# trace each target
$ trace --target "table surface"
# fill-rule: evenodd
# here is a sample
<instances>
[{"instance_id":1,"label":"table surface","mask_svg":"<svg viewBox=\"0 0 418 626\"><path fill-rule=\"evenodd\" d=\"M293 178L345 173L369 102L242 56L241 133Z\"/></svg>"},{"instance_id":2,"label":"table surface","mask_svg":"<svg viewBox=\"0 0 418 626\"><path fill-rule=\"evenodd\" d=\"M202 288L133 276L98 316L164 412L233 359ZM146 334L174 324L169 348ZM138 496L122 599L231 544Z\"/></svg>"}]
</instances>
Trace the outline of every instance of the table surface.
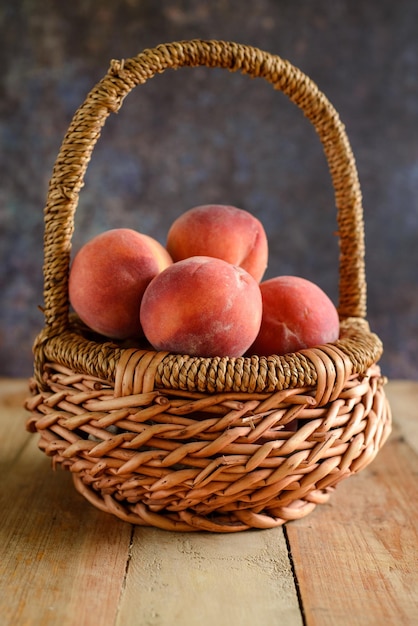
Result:
<instances>
[{"instance_id":1,"label":"table surface","mask_svg":"<svg viewBox=\"0 0 418 626\"><path fill-rule=\"evenodd\" d=\"M175 533L152 528L134 527L94 508L73 489L70 472L51 470L51 461L37 448L37 435L28 434L24 426L27 415L21 404L28 388L25 380L0 379L0 465L3 471L0 492L0 619L2 626L41 625L82 626L249 625L319 626L418 625L418 381L391 381L385 389L393 411L394 426L389 440L369 467L340 484L328 503L320 505L309 516L276 529L247 531L235 534Z\"/></svg>"}]
</instances>

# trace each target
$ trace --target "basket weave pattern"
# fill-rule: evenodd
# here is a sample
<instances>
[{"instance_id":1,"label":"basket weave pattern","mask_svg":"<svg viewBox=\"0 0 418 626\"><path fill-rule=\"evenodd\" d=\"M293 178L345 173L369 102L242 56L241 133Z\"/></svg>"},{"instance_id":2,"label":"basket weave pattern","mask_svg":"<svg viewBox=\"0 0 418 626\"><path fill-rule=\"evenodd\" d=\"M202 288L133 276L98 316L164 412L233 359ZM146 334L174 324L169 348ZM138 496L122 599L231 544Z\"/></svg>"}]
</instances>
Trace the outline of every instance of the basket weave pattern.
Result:
<instances>
[{"instance_id":1,"label":"basket weave pattern","mask_svg":"<svg viewBox=\"0 0 418 626\"><path fill-rule=\"evenodd\" d=\"M355 162L344 128L334 108L311 80L285 60L249 46L226 42L194 40L158 46L124 62L112 61L107 75L92 89L72 120L56 160L45 209L44 272L45 326L34 343L35 371L26 405L30 413L26 427L40 435L39 447L58 464L72 471L76 488L97 507L131 523L157 526L168 530L230 532L254 528L269 528L306 515L318 504L326 501L338 482L370 464L390 433L391 418L383 387L385 382L377 363L383 349L379 338L370 331L366 318L366 287L364 267L364 230L361 194ZM133 88L167 69L201 65L224 68L267 80L299 106L316 129L326 155L335 192L340 246L339 309L341 332L337 342L282 356L205 358L125 347L91 336L69 312L68 279L74 217L89 160L107 117L120 109L124 99Z\"/></svg>"}]
</instances>

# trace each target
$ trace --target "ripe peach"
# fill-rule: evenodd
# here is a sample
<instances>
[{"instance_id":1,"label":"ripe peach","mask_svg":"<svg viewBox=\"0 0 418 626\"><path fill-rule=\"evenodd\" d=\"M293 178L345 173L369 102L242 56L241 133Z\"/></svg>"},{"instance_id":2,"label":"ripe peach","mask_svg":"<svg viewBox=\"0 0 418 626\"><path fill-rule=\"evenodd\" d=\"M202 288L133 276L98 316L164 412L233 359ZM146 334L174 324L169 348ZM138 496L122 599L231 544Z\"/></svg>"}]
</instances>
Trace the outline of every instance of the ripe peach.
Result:
<instances>
[{"instance_id":1,"label":"ripe peach","mask_svg":"<svg viewBox=\"0 0 418 626\"><path fill-rule=\"evenodd\" d=\"M295 276L279 276L260 283L263 305L263 312L261 325L259 333L255 341L248 351L248 354L262 355L267 356L273 354L281 355L302 349L319 345L337 340L339 335L339 318L337 310L333 303L324 291L316 284L303 278Z\"/></svg>"},{"instance_id":2,"label":"ripe peach","mask_svg":"<svg viewBox=\"0 0 418 626\"><path fill-rule=\"evenodd\" d=\"M259 284L248 272L223 260L205 256L196 256L174 263L153 279L146 289L141 303L140 320L145 336L156 350L167 350L171 352L206 357L241 356L253 342L259 330L262 312L262 302Z\"/></svg>"},{"instance_id":3,"label":"ripe peach","mask_svg":"<svg viewBox=\"0 0 418 626\"><path fill-rule=\"evenodd\" d=\"M219 258L244 269L260 282L267 267L268 255L268 243L265 231L260 221L249 212L232 206L222 205L202 205L193 208L180 215L173 223L168 231L166 247L175 262L189 257L202 255Z\"/></svg>"},{"instance_id":4,"label":"ripe peach","mask_svg":"<svg viewBox=\"0 0 418 626\"><path fill-rule=\"evenodd\" d=\"M171 264L172 260L165 248L157 241L149 236L130 229L118 228L101 233L86 243L76 254L70 269L69 284L69 297L71 305L84 323L97 333L116 339L124 339L142 335L139 320L139 313L141 298L149 282L161 271Z\"/></svg>"}]
</instances>

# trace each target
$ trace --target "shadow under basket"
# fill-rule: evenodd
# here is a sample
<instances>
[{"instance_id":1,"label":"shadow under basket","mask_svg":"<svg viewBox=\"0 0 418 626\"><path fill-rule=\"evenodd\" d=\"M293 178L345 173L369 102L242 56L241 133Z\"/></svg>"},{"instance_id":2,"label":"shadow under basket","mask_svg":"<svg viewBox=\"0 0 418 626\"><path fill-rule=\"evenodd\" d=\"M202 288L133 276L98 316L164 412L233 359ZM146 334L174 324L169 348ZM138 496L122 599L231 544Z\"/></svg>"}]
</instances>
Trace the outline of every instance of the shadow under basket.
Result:
<instances>
[{"instance_id":1,"label":"shadow under basket","mask_svg":"<svg viewBox=\"0 0 418 626\"><path fill-rule=\"evenodd\" d=\"M63 142L54 167L45 210L44 265L45 326L34 343L34 373L25 405L29 412L27 429L39 435L39 446L54 462L71 471L76 489L94 506L127 522L178 531L234 532L254 528L271 528L307 515L318 505L327 501L336 484L370 464L391 432L391 415L378 362L382 352L382 342L369 328L366 318L366 287L364 267L364 230L361 194L355 162L343 125L332 105L307 76L285 60L252 47L229 42L192 40L162 45L125 61L112 61L108 72L89 94L75 114ZM332 343L281 356L206 358L152 351L141 347L125 348L89 334L69 312L68 279L74 217L89 160L107 116L119 110L128 92L158 73L186 66L218 67L265 79L289 97L313 124L323 145L335 192L340 250L339 269L339 294L340 338Z\"/></svg>"}]
</instances>

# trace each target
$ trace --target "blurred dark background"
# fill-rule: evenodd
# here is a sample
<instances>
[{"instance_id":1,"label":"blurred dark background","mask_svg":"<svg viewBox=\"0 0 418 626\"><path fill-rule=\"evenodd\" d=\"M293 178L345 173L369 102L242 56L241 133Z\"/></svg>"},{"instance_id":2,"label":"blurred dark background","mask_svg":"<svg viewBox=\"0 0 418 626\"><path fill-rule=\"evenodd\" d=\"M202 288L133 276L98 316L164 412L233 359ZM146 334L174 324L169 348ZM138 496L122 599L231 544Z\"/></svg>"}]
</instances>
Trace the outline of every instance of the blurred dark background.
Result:
<instances>
[{"instance_id":1,"label":"blurred dark background","mask_svg":"<svg viewBox=\"0 0 418 626\"><path fill-rule=\"evenodd\" d=\"M1 135L0 166L0 376L29 376L32 371L31 343L44 322L38 306L42 304L43 209L52 168L63 137L75 111L93 85L106 73L110 60L134 56L145 48L171 41L195 38L225 39L253 45L286 58L312 78L333 103L346 126L356 159L364 198L369 322L385 343L381 367L388 377L418 379L418 3L414 0L353 2L349 0L259 0L252 2L217 0L206 2L187 0L73 0L64 3L53 0L0 0L0 131ZM286 273L299 274L316 282L337 302L338 256L333 191L319 139L300 111L266 83L221 70L201 68L167 72L129 94L119 114L109 119L91 161L77 211L74 247L106 228L125 226L139 229L164 243L169 224L183 211L195 205L213 202L234 204L254 213L264 224L270 240L270 263L266 277Z\"/></svg>"}]
</instances>

